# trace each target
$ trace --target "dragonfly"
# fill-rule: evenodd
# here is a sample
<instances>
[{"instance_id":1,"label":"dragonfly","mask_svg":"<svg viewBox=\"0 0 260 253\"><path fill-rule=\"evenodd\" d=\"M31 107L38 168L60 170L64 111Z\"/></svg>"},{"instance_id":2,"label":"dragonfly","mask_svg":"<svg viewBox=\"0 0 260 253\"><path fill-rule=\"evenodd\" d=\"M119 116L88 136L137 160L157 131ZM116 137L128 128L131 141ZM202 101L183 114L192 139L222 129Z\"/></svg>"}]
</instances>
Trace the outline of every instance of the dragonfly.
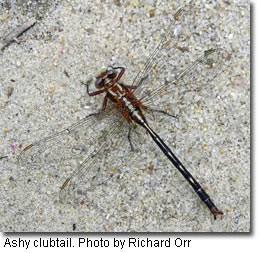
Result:
<instances>
[{"instance_id":1,"label":"dragonfly","mask_svg":"<svg viewBox=\"0 0 260 253\"><path fill-rule=\"evenodd\" d=\"M176 169L178 170L201 200L207 207L214 217L215 220L217 216L223 217L223 212L217 208L212 199L191 173L187 169L161 137L153 130L145 115L146 113L150 114L159 113L165 115L165 117L176 117L163 110L151 106L157 98L169 93L175 90L178 85L187 84L192 80L196 78L202 66L207 65L208 70L217 73L215 66L222 64L222 49L218 48L205 50L202 55L181 71L174 79L167 83L164 82L155 87L153 90L143 94L143 89L150 75L157 66L158 72L165 66L166 60L164 52L169 46L169 37L172 36L171 29L167 29L167 31L162 37L158 44L147 60L143 67L138 73L131 84L124 84L121 79L125 72L125 68L120 66L109 66L96 77L94 91L90 91L90 83L85 83L88 95L92 97L104 95L102 108L98 112L92 113L81 120L61 131L46 137L24 148L18 158L19 163L25 166L41 166L43 159L46 159L46 150L55 149L58 140L66 146L65 140L70 136L75 137L79 131L90 131L87 135L92 139L96 139L97 144L93 149L90 154L71 174L64 182L61 187L59 196L62 201L69 197L69 192L77 188L78 180L85 176L90 169L97 161L99 156L104 154L107 147L111 141L123 129L128 129L127 137L130 144L131 149L134 150L132 139L133 132L138 127L143 128L153 141ZM109 125L108 130L102 133L92 133L90 129L94 129L108 118ZM190 6L186 5L177 10L174 16L174 23L178 24L180 19ZM49 151L49 156L56 160L56 152L58 148L54 151ZM113 115L117 115L116 121Z\"/></svg>"}]
</instances>

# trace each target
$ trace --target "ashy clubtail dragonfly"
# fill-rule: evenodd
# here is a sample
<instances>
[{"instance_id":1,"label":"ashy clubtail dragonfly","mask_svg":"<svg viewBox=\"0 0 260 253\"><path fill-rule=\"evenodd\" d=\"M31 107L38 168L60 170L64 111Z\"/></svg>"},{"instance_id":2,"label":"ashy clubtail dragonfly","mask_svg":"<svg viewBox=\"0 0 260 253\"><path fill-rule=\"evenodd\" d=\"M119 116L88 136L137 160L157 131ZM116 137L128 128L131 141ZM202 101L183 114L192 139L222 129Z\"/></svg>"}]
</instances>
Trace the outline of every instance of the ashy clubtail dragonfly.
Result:
<instances>
[{"instance_id":1,"label":"ashy clubtail dragonfly","mask_svg":"<svg viewBox=\"0 0 260 253\"><path fill-rule=\"evenodd\" d=\"M96 96L105 94L101 111L93 113L62 131L42 139L24 148L19 157L19 163L26 165L38 165L41 161L41 157L49 147L54 147L58 140L64 139L82 128L86 129L97 126L105 117L111 117L115 111L121 115L119 119L113 122L109 127L109 131L100 135L97 149L86 159L78 167L65 181L61 187L60 194L61 201L69 190L75 186L77 178L82 177L87 170L97 161L97 156L107 147L109 142L126 123L129 128L128 137L132 150L133 148L131 141L131 131L137 126L141 126L150 136L154 142L174 166L180 172L213 215L215 219L217 215L222 217L223 212L218 209L209 196L203 188L175 155L168 145L161 138L150 126L147 119L144 115L144 112L156 112L164 114L167 116L173 116L163 110L150 108L150 105L155 97L161 96L174 90L179 85L188 83L190 79L196 76L197 67L207 63L213 69L216 64L221 64L221 58L222 50L219 48L206 50L201 57L194 61L187 67L172 81L167 84L162 83L151 92L145 95L141 99L137 97L142 89L143 84L155 66L159 66L165 59L161 53L169 44L168 38L171 33L169 28L153 52L148 59L142 69L137 75L131 85L125 84L120 81L125 71L125 67L120 67L110 66L96 77L95 86L97 90L90 92L88 83L86 84L88 96ZM187 5L178 10L174 16L174 22L177 23L187 7ZM110 105L107 104L110 100ZM94 136L89 137L94 138Z\"/></svg>"}]
</instances>

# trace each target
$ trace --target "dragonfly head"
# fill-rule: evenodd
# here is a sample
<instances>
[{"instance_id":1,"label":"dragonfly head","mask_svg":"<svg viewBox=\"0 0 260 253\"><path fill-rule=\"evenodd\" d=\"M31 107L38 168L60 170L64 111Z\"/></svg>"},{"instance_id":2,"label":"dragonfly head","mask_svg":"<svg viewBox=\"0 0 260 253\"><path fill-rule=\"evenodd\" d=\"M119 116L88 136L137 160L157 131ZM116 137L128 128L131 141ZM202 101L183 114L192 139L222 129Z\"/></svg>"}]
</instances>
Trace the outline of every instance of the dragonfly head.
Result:
<instances>
[{"instance_id":1,"label":"dragonfly head","mask_svg":"<svg viewBox=\"0 0 260 253\"><path fill-rule=\"evenodd\" d=\"M108 83L112 80L116 78L117 78L118 75L120 71L116 68L111 67L113 66L108 66L108 68L96 76L95 86L97 89L101 89L102 88Z\"/></svg>"}]
</instances>

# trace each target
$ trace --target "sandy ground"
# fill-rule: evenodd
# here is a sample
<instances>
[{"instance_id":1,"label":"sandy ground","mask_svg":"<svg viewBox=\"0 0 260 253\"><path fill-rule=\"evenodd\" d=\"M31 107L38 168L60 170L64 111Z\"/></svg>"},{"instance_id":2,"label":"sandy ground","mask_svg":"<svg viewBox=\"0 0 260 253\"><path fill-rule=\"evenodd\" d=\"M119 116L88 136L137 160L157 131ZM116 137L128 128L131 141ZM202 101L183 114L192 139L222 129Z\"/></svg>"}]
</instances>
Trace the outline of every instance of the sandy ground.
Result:
<instances>
[{"instance_id":1,"label":"sandy ground","mask_svg":"<svg viewBox=\"0 0 260 253\"><path fill-rule=\"evenodd\" d=\"M76 1L48 1L44 4L19 5L15 0L11 6L6 0L0 7L0 39L4 38L11 30L33 17L37 19L37 24L3 50L0 57L0 157L9 156L0 160L0 221L1 231L80 231L97 232L101 231L176 232L248 232L250 228L250 16L249 1L213 1L207 4L203 1L193 1L191 9L176 22L172 19L176 9L181 6L182 1L128 1L124 3L117 1ZM115 115L110 115L80 128L72 137L61 135L40 149L40 158L35 166L30 165L29 158L19 165L16 159L24 147L65 128L101 108L104 95L89 97L82 82L90 81L102 67L110 65L126 67L124 82L130 84L165 33L169 42L156 58L161 64L153 69L143 85L148 92L160 84L173 85L171 81L193 61L210 48L223 48L213 65L209 62L197 68L193 76L186 76L184 81L176 84L172 92L155 98L153 107L159 107L174 115L178 119L155 113L147 116L151 126L164 140L210 195L215 203L224 213L223 220L214 221L213 217L180 174L168 161L145 132L140 129L133 133L135 152L131 152L127 138L127 129L118 131L105 146L97 160L88 166L73 178L74 185L62 197L66 201L60 202L59 190L64 181L89 155L100 147L116 119ZM96 88L91 84L91 91Z\"/></svg>"}]
</instances>

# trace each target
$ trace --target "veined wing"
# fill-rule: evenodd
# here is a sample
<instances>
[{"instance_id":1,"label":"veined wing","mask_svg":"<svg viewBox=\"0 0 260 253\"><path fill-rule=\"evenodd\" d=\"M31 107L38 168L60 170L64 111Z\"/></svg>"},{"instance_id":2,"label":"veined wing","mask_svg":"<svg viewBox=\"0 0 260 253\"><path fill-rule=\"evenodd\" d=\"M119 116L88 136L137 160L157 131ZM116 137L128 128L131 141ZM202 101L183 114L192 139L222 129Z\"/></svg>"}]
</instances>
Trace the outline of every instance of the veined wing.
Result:
<instances>
[{"instance_id":1,"label":"veined wing","mask_svg":"<svg viewBox=\"0 0 260 253\"><path fill-rule=\"evenodd\" d=\"M120 120L113 123L108 133L104 133L100 136L99 140L99 144L95 150L82 162L64 182L61 188L59 196L61 202L66 203L77 204L84 200L89 191L94 188L101 183L96 179L101 175L97 175L98 173L93 167L95 166L97 161L104 155L104 150L110 146L110 142L116 134L118 134L119 130L122 129L122 125L126 122L123 116Z\"/></svg>"},{"instance_id":2,"label":"veined wing","mask_svg":"<svg viewBox=\"0 0 260 253\"><path fill-rule=\"evenodd\" d=\"M215 49L211 49L204 52L204 54L179 73L174 80L167 84L164 83L160 85L155 89L141 99L141 100L145 106L150 106L157 97L161 96L165 93L171 93L175 89L177 85L187 85L193 81L197 82L202 80L199 79L203 72L203 76L207 78L207 83L213 80L221 70L224 64L224 59L223 55L224 51L220 48Z\"/></svg>"},{"instance_id":3,"label":"veined wing","mask_svg":"<svg viewBox=\"0 0 260 253\"><path fill-rule=\"evenodd\" d=\"M151 83L147 78L151 75L154 69L159 67L161 69L167 64L166 60L168 56L169 47L176 49L177 42L179 38L173 32L173 28L180 23L181 16L185 13L191 13L192 5L191 0L185 5L178 9L174 15L174 20L167 28L160 41L154 50L148 58L145 63L142 69L138 73L135 77L131 85L137 87L134 92L137 97L139 96L139 93L141 93L144 86Z\"/></svg>"},{"instance_id":4,"label":"veined wing","mask_svg":"<svg viewBox=\"0 0 260 253\"><path fill-rule=\"evenodd\" d=\"M95 130L95 128L102 129L101 124L103 124L104 128L109 127L109 123L113 122L114 119L110 117L113 113L114 108L111 108L111 110L103 111L96 113L91 114L67 128L61 131L46 137L24 148L18 157L18 163L23 166L27 168L38 168L43 167L49 164L58 164L65 161L77 156L80 152L84 152L90 148L85 145L87 139L91 142L95 140L96 136L100 135L100 132Z\"/></svg>"}]
</instances>

